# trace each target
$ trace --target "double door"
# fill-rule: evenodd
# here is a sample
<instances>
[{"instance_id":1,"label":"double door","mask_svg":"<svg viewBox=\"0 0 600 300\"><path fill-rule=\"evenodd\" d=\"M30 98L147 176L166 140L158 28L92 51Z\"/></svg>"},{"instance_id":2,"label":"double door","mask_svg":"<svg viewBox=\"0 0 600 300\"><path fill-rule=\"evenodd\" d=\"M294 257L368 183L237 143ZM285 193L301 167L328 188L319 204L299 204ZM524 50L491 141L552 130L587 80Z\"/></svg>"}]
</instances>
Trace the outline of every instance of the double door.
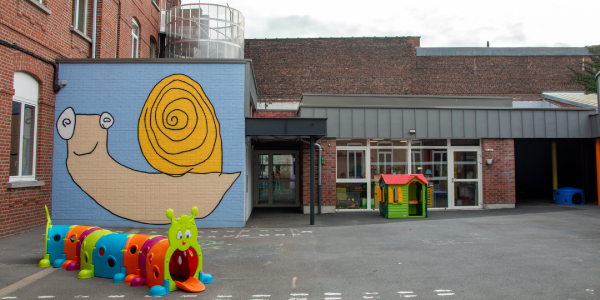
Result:
<instances>
[{"instance_id":1,"label":"double door","mask_svg":"<svg viewBox=\"0 0 600 300\"><path fill-rule=\"evenodd\" d=\"M298 174L299 164L297 151L265 151L262 150L254 152L254 182L256 183L253 197L254 207L294 207L299 205L299 178Z\"/></svg>"}]
</instances>

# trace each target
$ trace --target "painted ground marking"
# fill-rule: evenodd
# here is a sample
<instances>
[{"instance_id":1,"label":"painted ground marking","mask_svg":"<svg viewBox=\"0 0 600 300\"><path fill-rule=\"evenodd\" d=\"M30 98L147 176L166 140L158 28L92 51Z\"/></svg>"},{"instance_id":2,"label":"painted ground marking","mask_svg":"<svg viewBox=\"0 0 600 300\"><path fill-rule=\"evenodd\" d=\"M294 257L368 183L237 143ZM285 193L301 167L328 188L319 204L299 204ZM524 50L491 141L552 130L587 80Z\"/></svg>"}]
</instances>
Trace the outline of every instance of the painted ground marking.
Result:
<instances>
[{"instance_id":1,"label":"painted ground marking","mask_svg":"<svg viewBox=\"0 0 600 300\"><path fill-rule=\"evenodd\" d=\"M417 295L404 295L405 298L408 298L417 297Z\"/></svg>"},{"instance_id":2,"label":"painted ground marking","mask_svg":"<svg viewBox=\"0 0 600 300\"><path fill-rule=\"evenodd\" d=\"M262 237L266 236L270 236L270 234L259 234L259 236L264 236Z\"/></svg>"},{"instance_id":3,"label":"painted ground marking","mask_svg":"<svg viewBox=\"0 0 600 300\"><path fill-rule=\"evenodd\" d=\"M275 234L275 236L285 236L285 234Z\"/></svg>"},{"instance_id":4,"label":"painted ground marking","mask_svg":"<svg viewBox=\"0 0 600 300\"><path fill-rule=\"evenodd\" d=\"M111 298L123 298L126 296L122 295L111 295L107 297Z\"/></svg>"},{"instance_id":5,"label":"painted ground marking","mask_svg":"<svg viewBox=\"0 0 600 300\"><path fill-rule=\"evenodd\" d=\"M294 293L292 294L289 295L295 297L302 296L307 296L310 294L306 293Z\"/></svg>"},{"instance_id":6,"label":"painted ground marking","mask_svg":"<svg viewBox=\"0 0 600 300\"><path fill-rule=\"evenodd\" d=\"M56 296L52 296L48 295L50 296L38 296L37 298L45 299L48 298L53 298Z\"/></svg>"},{"instance_id":7,"label":"painted ground marking","mask_svg":"<svg viewBox=\"0 0 600 300\"><path fill-rule=\"evenodd\" d=\"M436 295L441 296L448 296L455 295L455 293L439 293Z\"/></svg>"},{"instance_id":8,"label":"painted ground marking","mask_svg":"<svg viewBox=\"0 0 600 300\"><path fill-rule=\"evenodd\" d=\"M0 290L0 297L4 297L42 278L61 268L47 268L27 277L19 281L1 289Z\"/></svg>"},{"instance_id":9,"label":"painted ground marking","mask_svg":"<svg viewBox=\"0 0 600 300\"><path fill-rule=\"evenodd\" d=\"M437 293L442 292L452 292L452 290L447 290L440 289L433 291Z\"/></svg>"},{"instance_id":10,"label":"painted ground marking","mask_svg":"<svg viewBox=\"0 0 600 300\"><path fill-rule=\"evenodd\" d=\"M0 298L1 299L17 299L17 297L15 296L6 296L8 297L4 297Z\"/></svg>"},{"instance_id":11,"label":"painted ground marking","mask_svg":"<svg viewBox=\"0 0 600 300\"><path fill-rule=\"evenodd\" d=\"M341 296L341 293L337 293L327 292L329 293L324 293L325 296Z\"/></svg>"},{"instance_id":12,"label":"painted ground marking","mask_svg":"<svg viewBox=\"0 0 600 300\"><path fill-rule=\"evenodd\" d=\"M398 294L412 294L415 292L411 291L399 291Z\"/></svg>"},{"instance_id":13,"label":"painted ground marking","mask_svg":"<svg viewBox=\"0 0 600 300\"><path fill-rule=\"evenodd\" d=\"M233 296L231 295L218 295L217 298L230 298Z\"/></svg>"}]
</instances>

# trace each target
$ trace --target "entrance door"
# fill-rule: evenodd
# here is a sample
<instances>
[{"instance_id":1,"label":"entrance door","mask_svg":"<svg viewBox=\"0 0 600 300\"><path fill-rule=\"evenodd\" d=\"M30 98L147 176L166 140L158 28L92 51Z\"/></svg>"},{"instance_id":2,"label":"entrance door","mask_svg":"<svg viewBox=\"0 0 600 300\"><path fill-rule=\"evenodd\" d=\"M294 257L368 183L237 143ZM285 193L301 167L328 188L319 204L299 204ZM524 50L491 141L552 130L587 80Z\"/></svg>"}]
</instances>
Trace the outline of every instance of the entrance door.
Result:
<instances>
[{"instance_id":1,"label":"entrance door","mask_svg":"<svg viewBox=\"0 0 600 300\"><path fill-rule=\"evenodd\" d=\"M254 207L291 207L299 205L298 157L298 151L255 151L254 166L254 178L257 185L254 191Z\"/></svg>"},{"instance_id":2,"label":"entrance door","mask_svg":"<svg viewBox=\"0 0 600 300\"><path fill-rule=\"evenodd\" d=\"M450 175L452 183L450 187L450 200L451 208L480 208L481 206L480 192L481 182L481 165L479 162L479 150L451 150L451 159L452 171Z\"/></svg>"}]
</instances>

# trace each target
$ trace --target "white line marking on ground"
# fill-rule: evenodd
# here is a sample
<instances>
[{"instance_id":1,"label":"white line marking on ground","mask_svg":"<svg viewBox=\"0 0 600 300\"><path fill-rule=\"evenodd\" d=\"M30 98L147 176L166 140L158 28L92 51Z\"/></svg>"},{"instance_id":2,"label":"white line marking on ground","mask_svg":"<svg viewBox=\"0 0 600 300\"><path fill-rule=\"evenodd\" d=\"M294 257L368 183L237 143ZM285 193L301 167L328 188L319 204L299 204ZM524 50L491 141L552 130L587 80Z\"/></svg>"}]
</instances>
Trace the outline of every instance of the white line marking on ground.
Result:
<instances>
[{"instance_id":1,"label":"white line marking on ground","mask_svg":"<svg viewBox=\"0 0 600 300\"><path fill-rule=\"evenodd\" d=\"M4 297L0 298L1 299L15 299L18 297L14 296L6 296L8 297Z\"/></svg>"},{"instance_id":2,"label":"white line marking on ground","mask_svg":"<svg viewBox=\"0 0 600 300\"><path fill-rule=\"evenodd\" d=\"M42 278L61 268L54 268L50 267L45 269L27 277L19 281L1 289L0 290L0 297L4 297Z\"/></svg>"},{"instance_id":3,"label":"white line marking on ground","mask_svg":"<svg viewBox=\"0 0 600 300\"><path fill-rule=\"evenodd\" d=\"M365 292L362 294L369 295L376 295L379 293L377 292Z\"/></svg>"},{"instance_id":4,"label":"white line marking on ground","mask_svg":"<svg viewBox=\"0 0 600 300\"><path fill-rule=\"evenodd\" d=\"M215 233L219 231L211 231L211 232Z\"/></svg>"},{"instance_id":5,"label":"white line marking on ground","mask_svg":"<svg viewBox=\"0 0 600 300\"><path fill-rule=\"evenodd\" d=\"M324 293L325 296L340 296L343 294L339 293L327 292L329 293Z\"/></svg>"},{"instance_id":6,"label":"white line marking on ground","mask_svg":"<svg viewBox=\"0 0 600 300\"><path fill-rule=\"evenodd\" d=\"M270 236L270 234L259 234L259 236L264 236L262 237L266 236Z\"/></svg>"},{"instance_id":7,"label":"white line marking on ground","mask_svg":"<svg viewBox=\"0 0 600 300\"><path fill-rule=\"evenodd\" d=\"M179 297L187 298L196 297L199 295L194 295L196 294L192 295L182 295Z\"/></svg>"},{"instance_id":8,"label":"white line marking on ground","mask_svg":"<svg viewBox=\"0 0 600 300\"><path fill-rule=\"evenodd\" d=\"M149 233L158 233L156 231L152 231Z\"/></svg>"},{"instance_id":9,"label":"white line marking on ground","mask_svg":"<svg viewBox=\"0 0 600 300\"><path fill-rule=\"evenodd\" d=\"M38 296L37 298L45 299L48 298L53 298L56 296Z\"/></svg>"},{"instance_id":10,"label":"white line marking on ground","mask_svg":"<svg viewBox=\"0 0 600 300\"><path fill-rule=\"evenodd\" d=\"M309 298L291 298L288 300L306 300Z\"/></svg>"},{"instance_id":11,"label":"white line marking on ground","mask_svg":"<svg viewBox=\"0 0 600 300\"><path fill-rule=\"evenodd\" d=\"M224 238L229 237L233 237L233 235L225 235L223 236Z\"/></svg>"},{"instance_id":12,"label":"white line marking on ground","mask_svg":"<svg viewBox=\"0 0 600 300\"><path fill-rule=\"evenodd\" d=\"M249 237L249 235L241 235L241 237Z\"/></svg>"},{"instance_id":13,"label":"white line marking on ground","mask_svg":"<svg viewBox=\"0 0 600 300\"><path fill-rule=\"evenodd\" d=\"M75 296L75 298L89 298L89 296L85 295L79 295Z\"/></svg>"},{"instance_id":14,"label":"white line marking on ground","mask_svg":"<svg viewBox=\"0 0 600 300\"><path fill-rule=\"evenodd\" d=\"M233 230L231 231L228 230L227 232L235 232Z\"/></svg>"},{"instance_id":15,"label":"white line marking on ground","mask_svg":"<svg viewBox=\"0 0 600 300\"><path fill-rule=\"evenodd\" d=\"M440 289L433 291L437 293L440 292L450 292L453 290L447 290Z\"/></svg>"},{"instance_id":16,"label":"white line marking on ground","mask_svg":"<svg viewBox=\"0 0 600 300\"><path fill-rule=\"evenodd\" d=\"M231 295L218 295L217 298L230 298L233 296Z\"/></svg>"},{"instance_id":17,"label":"white line marking on ground","mask_svg":"<svg viewBox=\"0 0 600 300\"><path fill-rule=\"evenodd\" d=\"M312 233L312 231L301 231L301 233Z\"/></svg>"},{"instance_id":18,"label":"white line marking on ground","mask_svg":"<svg viewBox=\"0 0 600 300\"><path fill-rule=\"evenodd\" d=\"M375 297L371 296L363 296L363 299L372 299Z\"/></svg>"},{"instance_id":19,"label":"white line marking on ground","mask_svg":"<svg viewBox=\"0 0 600 300\"><path fill-rule=\"evenodd\" d=\"M408 298L417 297L417 295L404 295L405 298Z\"/></svg>"},{"instance_id":20,"label":"white line marking on ground","mask_svg":"<svg viewBox=\"0 0 600 300\"><path fill-rule=\"evenodd\" d=\"M436 295L441 296L448 296L455 295L455 293L439 293Z\"/></svg>"},{"instance_id":21,"label":"white line marking on ground","mask_svg":"<svg viewBox=\"0 0 600 300\"><path fill-rule=\"evenodd\" d=\"M340 300L343 298L339 298L335 297L336 298L332 297L326 297L325 300Z\"/></svg>"},{"instance_id":22,"label":"white line marking on ground","mask_svg":"<svg viewBox=\"0 0 600 300\"><path fill-rule=\"evenodd\" d=\"M277 234L274 236L285 236L285 234Z\"/></svg>"},{"instance_id":23,"label":"white line marking on ground","mask_svg":"<svg viewBox=\"0 0 600 300\"><path fill-rule=\"evenodd\" d=\"M269 231L267 230L259 230L262 231Z\"/></svg>"},{"instance_id":24,"label":"white line marking on ground","mask_svg":"<svg viewBox=\"0 0 600 300\"><path fill-rule=\"evenodd\" d=\"M272 295L254 295L251 297L256 298L264 298L262 297L267 298L271 296Z\"/></svg>"},{"instance_id":25,"label":"white line marking on ground","mask_svg":"<svg viewBox=\"0 0 600 300\"><path fill-rule=\"evenodd\" d=\"M293 293L295 294L290 294L290 296L295 296L293 297L302 296L307 296L310 294L306 293Z\"/></svg>"},{"instance_id":26,"label":"white line marking on ground","mask_svg":"<svg viewBox=\"0 0 600 300\"><path fill-rule=\"evenodd\" d=\"M126 296L122 295L111 295L107 297L111 298L123 298Z\"/></svg>"},{"instance_id":27,"label":"white line marking on ground","mask_svg":"<svg viewBox=\"0 0 600 300\"><path fill-rule=\"evenodd\" d=\"M402 294L412 294L415 292L411 291L400 291L397 293Z\"/></svg>"}]
</instances>

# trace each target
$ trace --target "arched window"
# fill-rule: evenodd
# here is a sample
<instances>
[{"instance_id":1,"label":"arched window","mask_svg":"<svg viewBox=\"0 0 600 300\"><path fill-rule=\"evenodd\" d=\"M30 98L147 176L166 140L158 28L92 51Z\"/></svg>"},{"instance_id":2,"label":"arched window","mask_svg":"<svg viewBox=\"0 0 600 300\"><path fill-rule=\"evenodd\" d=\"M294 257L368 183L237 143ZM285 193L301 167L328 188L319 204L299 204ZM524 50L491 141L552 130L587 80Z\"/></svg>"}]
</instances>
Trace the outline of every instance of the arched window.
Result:
<instances>
[{"instance_id":1,"label":"arched window","mask_svg":"<svg viewBox=\"0 0 600 300\"><path fill-rule=\"evenodd\" d=\"M36 144L39 89L39 83L31 76L23 72L15 72L14 77L14 87L15 93L13 97L11 131L10 166L9 171L10 181L29 180L35 180Z\"/></svg>"},{"instance_id":2,"label":"arched window","mask_svg":"<svg viewBox=\"0 0 600 300\"><path fill-rule=\"evenodd\" d=\"M132 21L132 38L131 42L132 48L132 58L138 58L140 29L139 24L134 18Z\"/></svg>"}]
</instances>

